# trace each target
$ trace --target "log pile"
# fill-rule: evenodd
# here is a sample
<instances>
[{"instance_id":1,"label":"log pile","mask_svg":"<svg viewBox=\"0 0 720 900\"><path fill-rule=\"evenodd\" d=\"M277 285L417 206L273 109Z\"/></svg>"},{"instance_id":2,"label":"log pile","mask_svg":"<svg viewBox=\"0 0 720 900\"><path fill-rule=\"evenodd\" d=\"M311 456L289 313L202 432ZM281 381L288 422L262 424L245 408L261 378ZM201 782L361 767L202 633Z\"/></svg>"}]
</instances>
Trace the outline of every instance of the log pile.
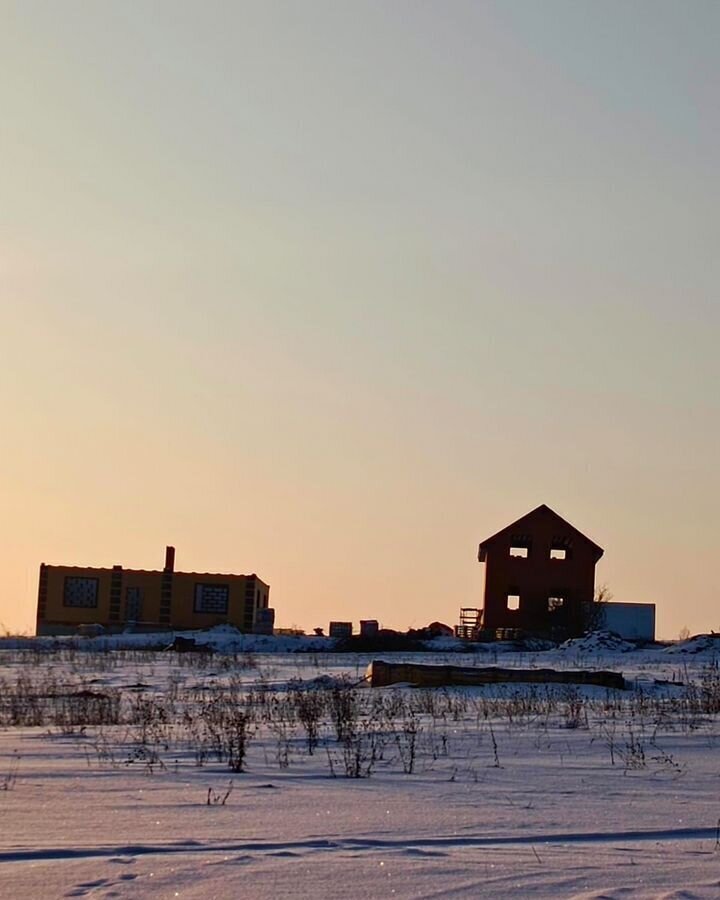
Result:
<instances>
[{"instance_id":1,"label":"log pile","mask_svg":"<svg viewBox=\"0 0 720 900\"><path fill-rule=\"evenodd\" d=\"M390 663L380 660L373 660L368 667L367 678L373 688L402 683L426 687L457 686L467 686L500 683L540 683L594 685L621 690L625 688L625 682L621 673L598 670L557 670L545 668L522 669L518 668L483 667L467 667L448 665L433 665L409 663Z\"/></svg>"}]
</instances>

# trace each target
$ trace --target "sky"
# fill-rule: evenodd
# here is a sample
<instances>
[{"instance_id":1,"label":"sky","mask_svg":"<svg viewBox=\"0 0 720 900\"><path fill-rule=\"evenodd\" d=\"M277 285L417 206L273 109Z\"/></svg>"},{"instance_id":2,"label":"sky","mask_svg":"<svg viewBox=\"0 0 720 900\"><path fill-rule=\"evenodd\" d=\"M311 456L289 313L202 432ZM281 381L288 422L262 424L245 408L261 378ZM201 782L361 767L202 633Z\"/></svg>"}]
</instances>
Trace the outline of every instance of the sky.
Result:
<instances>
[{"instance_id":1,"label":"sky","mask_svg":"<svg viewBox=\"0 0 720 900\"><path fill-rule=\"evenodd\" d=\"M305 2L0 2L0 623L8 630L33 632L39 563L162 568L165 544L176 545L178 570L256 573L270 584L277 626L326 627L329 619L376 618L391 628L457 621L459 607L481 605L484 567L477 562L478 542L544 502L606 549L596 574L618 600L656 603L659 637L720 629L718 530L720 427L718 212L720 3L712 2L512 2L309 0Z\"/></svg>"}]
</instances>

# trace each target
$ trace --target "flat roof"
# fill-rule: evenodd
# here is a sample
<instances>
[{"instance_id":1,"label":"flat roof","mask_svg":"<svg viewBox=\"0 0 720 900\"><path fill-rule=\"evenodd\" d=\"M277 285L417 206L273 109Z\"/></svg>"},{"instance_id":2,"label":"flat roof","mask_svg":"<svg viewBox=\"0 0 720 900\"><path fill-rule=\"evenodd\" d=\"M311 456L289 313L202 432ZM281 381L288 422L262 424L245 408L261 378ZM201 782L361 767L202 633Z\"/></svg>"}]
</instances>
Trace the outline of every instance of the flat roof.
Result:
<instances>
[{"instance_id":1,"label":"flat roof","mask_svg":"<svg viewBox=\"0 0 720 900\"><path fill-rule=\"evenodd\" d=\"M262 581L257 574L198 572L193 571L187 572L175 570L171 570L172 575L203 577L244 578L251 578ZM98 572L106 572L111 574L118 570L111 567L101 567L51 564L41 563L41 566L47 568L66 569L75 571ZM149 575L162 575L167 573L167 570L154 570L136 569L120 567L119 571L126 573Z\"/></svg>"}]
</instances>

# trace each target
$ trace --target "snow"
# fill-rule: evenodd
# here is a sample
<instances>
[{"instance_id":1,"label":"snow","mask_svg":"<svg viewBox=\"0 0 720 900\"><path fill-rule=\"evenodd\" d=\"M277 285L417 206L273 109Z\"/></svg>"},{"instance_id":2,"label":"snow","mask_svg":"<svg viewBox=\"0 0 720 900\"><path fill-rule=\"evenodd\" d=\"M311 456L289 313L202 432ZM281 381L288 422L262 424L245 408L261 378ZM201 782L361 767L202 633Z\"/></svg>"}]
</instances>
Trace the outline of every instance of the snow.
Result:
<instances>
[{"instance_id":1,"label":"snow","mask_svg":"<svg viewBox=\"0 0 720 900\"><path fill-rule=\"evenodd\" d=\"M635 648L633 644L609 632L597 631L585 636L568 640L561 644L559 650L575 654L584 654L605 652L616 653L625 653Z\"/></svg>"},{"instance_id":2,"label":"snow","mask_svg":"<svg viewBox=\"0 0 720 900\"><path fill-rule=\"evenodd\" d=\"M265 635L245 634L230 625L218 625L211 629L199 631L127 632L89 637L64 636L0 639L0 646L9 649L37 649L54 650L69 648L88 651L134 649L163 649L172 644L176 637L194 639L198 644L220 652L280 652L284 653L332 650L337 640L326 637L299 635Z\"/></svg>"},{"instance_id":3,"label":"snow","mask_svg":"<svg viewBox=\"0 0 720 900\"><path fill-rule=\"evenodd\" d=\"M224 652L211 654L142 651L141 635L40 643L0 649L0 816L0 898L78 897L167 898L387 897L670 898L720 897L718 766L720 692L717 688L717 642L694 642L698 652L670 653L663 646L637 650L599 638L544 652L491 645L463 657L461 664L558 667L579 665L622 671L632 687L626 691L559 685L499 685L441 690L373 689L361 683L370 655L327 653L331 644L307 638L315 652L292 653L297 638L272 639L264 645L224 629L196 637ZM200 760L186 723L200 721L221 697L232 697L232 709L256 710L243 773L212 756ZM320 723L318 745L310 756L303 725L287 716L287 698L306 691L320 697L351 697L361 710L354 739L340 743L327 708ZM121 698L121 724L85 725L59 716L54 698L75 694L82 699L113 695ZM455 651L445 643L432 654L382 654L383 658L431 663L458 662ZM42 724L10 723L22 713L10 706L22 692L26 705L45 710ZM345 778L348 747L358 748L370 777ZM383 749L370 763L370 745L376 738ZM412 740L416 750L408 773Z\"/></svg>"},{"instance_id":4,"label":"snow","mask_svg":"<svg viewBox=\"0 0 720 900\"><path fill-rule=\"evenodd\" d=\"M688 639L669 646L666 650L667 653L676 654L697 654L699 653L720 656L720 635L716 634L694 636Z\"/></svg>"}]
</instances>

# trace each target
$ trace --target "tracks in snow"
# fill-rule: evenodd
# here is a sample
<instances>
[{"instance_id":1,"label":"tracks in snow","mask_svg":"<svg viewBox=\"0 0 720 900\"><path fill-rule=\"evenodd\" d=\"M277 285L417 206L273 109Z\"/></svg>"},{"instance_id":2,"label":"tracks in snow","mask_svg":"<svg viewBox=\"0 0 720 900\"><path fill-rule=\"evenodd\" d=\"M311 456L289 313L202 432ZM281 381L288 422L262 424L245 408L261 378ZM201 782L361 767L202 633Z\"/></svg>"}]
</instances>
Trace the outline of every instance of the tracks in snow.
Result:
<instances>
[{"instance_id":1,"label":"tracks in snow","mask_svg":"<svg viewBox=\"0 0 720 900\"><path fill-rule=\"evenodd\" d=\"M605 832L582 832L535 834L519 836L446 836L399 839L382 839L342 837L322 839L318 838L282 841L201 842L191 840L174 842L84 847L7 848L0 851L0 864L9 863L97 858L200 853L263 853L268 854L328 851L395 851L452 850L502 846L582 844L604 843L666 842L692 840L717 840L717 827L702 828L646 829Z\"/></svg>"}]
</instances>

